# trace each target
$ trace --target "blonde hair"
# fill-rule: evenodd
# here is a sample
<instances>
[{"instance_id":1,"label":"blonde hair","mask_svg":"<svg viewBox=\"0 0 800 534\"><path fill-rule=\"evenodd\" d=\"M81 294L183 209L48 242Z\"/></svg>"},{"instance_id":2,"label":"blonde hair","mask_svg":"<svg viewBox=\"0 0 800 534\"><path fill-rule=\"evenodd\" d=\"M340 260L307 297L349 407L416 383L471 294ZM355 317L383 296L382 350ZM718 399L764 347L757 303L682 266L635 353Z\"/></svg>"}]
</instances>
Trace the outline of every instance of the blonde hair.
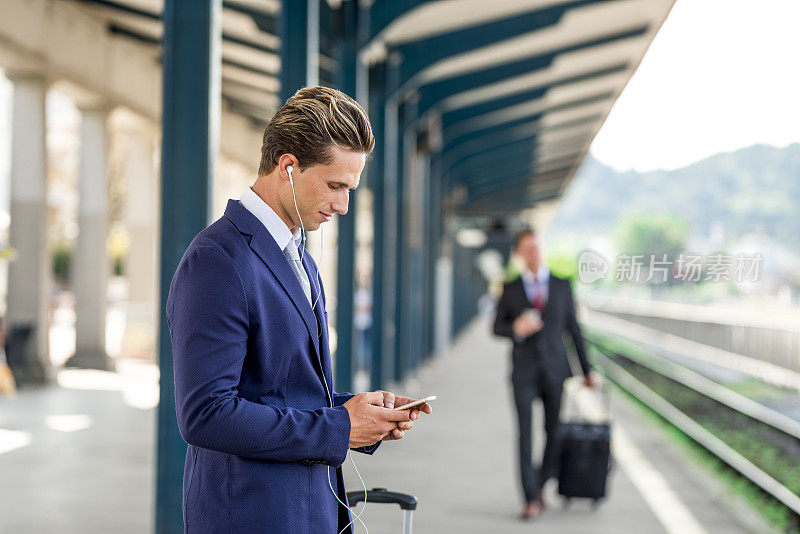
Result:
<instances>
[{"instance_id":1,"label":"blonde hair","mask_svg":"<svg viewBox=\"0 0 800 534\"><path fill-rule=\"evenodd\" d=\"M368 116L362 107L353 99L340 91L321 86L300 89L279 108L267 125L264 132L258 175L268 174L277 166L281 155L290 153L297 157L301 169L310 167L317 164L329 164L333 159L332 146L337 146L356 152L368 154L372 152L375 142Z\"/></svg>"}]
</instances>

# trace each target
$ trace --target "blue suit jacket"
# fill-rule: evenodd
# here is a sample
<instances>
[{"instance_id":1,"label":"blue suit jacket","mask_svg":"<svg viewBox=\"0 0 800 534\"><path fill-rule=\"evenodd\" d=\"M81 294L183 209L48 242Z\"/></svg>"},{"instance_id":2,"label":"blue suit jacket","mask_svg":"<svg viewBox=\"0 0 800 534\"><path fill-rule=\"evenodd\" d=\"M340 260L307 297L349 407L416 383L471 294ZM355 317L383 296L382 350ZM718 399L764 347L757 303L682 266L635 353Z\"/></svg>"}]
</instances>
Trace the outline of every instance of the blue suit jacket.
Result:
<instances>
[{"instance_id":1,"label":"blue suit jacket","mask_svg":"<svg viewBox=\"0 0 800 534\"><path fill-rule=\"evenodd\" d=\"M337 533L349 520L349 511L337 503L329 485L329 480L341 500L346 502L341 467L348 449L350 426L347 410L341 405L353 395L332 393L334 407L330 406L322 377L333 387L324 294L312 257L305 253L303 262L311 283L312 301L322 292L313 312L287 259L263 224L238 201L229 200L224 216L197 235L184 254L172 280L166 309L173 347L176 411L180 432L188 445L183 482L184 531L194 533ZM377 445L361 451L371 453Z\"/></svg>"}]
</instances>

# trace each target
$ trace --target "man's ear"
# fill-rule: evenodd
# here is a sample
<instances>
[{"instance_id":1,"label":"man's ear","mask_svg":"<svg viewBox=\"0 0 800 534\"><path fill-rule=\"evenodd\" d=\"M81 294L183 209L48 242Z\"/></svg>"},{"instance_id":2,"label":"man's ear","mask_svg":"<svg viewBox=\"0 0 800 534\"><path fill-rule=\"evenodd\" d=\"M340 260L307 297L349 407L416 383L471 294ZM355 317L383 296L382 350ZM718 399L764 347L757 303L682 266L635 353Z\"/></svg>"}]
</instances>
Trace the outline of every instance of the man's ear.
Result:
<instances>
[{"instance_id":1,"label":"man's ear","mask_svg":"<svg viewBox=\"0 0 800 534\"><path fill-rule=\"evenodd\" d=\"M280 156L277 167L278 167L279 174L282 180L289 181L289 173L288 168L292 166L292 178L296 178L298 174L302 172L297 158L292 153L287 153Z\"/></svg>"}]
</instances>

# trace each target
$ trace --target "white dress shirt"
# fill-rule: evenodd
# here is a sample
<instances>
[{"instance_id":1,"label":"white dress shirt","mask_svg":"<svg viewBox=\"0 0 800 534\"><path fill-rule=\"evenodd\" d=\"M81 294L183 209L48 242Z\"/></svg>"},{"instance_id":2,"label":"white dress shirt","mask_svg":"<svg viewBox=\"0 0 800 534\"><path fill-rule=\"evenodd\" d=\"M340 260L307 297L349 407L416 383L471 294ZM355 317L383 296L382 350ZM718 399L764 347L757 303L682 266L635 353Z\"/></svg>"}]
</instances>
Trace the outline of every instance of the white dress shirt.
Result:
<instances>
[{"instance_id":1,"label":"white dress shirt","mask_svg":"<svg viewBox=\"0 0 800 534\"><path fill-rule=\"evenodd\" d=\"M548 285L550 273L548 267L542 263L537 271L536 276L529 270L524 271L521 276L523 280L525 291L529 301L533 302L537 295L541 295L542 302L546 304L548 297Z\"/></svg>"},{"instance_id":2,"label":"white dress shirt","mask_svg":"<svg viewBox=\"0 0 800 534\"><path fill-rule=\"evenodd\" d=\"M275 212L270 206L253 191L251 187L247 187L240 199L240 203L257 218L266 228L283 252L292 238L297 246L301 243L301 234L300 230L296 228L294 232L290 231L286 224Z\"/></svg>"}]
</instances>

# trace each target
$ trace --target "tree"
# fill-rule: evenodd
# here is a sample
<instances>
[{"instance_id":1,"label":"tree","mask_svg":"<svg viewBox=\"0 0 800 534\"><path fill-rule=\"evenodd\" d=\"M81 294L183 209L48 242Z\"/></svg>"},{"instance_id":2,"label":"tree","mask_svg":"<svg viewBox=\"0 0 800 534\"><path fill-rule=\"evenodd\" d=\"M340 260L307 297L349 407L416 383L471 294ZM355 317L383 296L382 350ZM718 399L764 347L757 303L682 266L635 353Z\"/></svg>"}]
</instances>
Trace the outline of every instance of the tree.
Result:
<instances>
[{"instance_id":1,"label":"tree","mask_svg":"<svg viewBox=\"0 0 800 534\"><path fill-rule=\"evenodd\" d=\"M614 230L613 234L620 253L632 255L642 255L646 257L652 254L660 258L663 254L667 254L668 258L674 258L684 250L689 236L689 227L685 221L673 214L667 212L655 213L657 214L635 213L624 217Z\"/></svg>"}]
</instances>

